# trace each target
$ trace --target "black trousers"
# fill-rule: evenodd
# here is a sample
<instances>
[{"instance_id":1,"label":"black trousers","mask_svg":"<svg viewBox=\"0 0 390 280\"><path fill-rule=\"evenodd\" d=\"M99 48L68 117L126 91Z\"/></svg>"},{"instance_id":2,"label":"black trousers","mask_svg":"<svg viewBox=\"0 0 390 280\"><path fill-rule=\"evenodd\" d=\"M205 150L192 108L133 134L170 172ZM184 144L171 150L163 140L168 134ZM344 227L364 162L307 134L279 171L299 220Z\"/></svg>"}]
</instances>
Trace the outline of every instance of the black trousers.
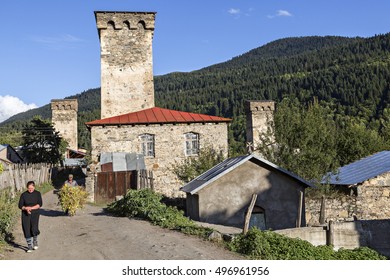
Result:
<instances>
[{"instance_id":1,"label":"black trousers","mask_svg":"<svg viewBox=\"0 0 390 280\"><path fill-rule=\"evenodd\" d=\"M38 236L40 232L39 229L39 217L40 215L39 210L34 210L31 214L27 214L27 212L26 211L22 211L22 227L25 238L30 238L36 236Z\"/></svg>"}]
</instances>

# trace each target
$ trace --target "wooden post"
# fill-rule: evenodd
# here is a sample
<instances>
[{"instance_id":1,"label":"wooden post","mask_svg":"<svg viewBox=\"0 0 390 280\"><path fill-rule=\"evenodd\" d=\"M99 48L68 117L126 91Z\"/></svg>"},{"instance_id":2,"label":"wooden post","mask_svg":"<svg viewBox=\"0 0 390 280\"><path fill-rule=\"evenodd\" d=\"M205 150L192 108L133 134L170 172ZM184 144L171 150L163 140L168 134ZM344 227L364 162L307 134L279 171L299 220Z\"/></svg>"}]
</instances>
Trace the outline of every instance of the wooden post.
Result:
<instances>
[{"instance_id":1,"label":"wooden post","mask_svg":"<svg viewBox=\"0 0 390 280\"><path fill-rule=\"evenodd\" d=\"M244 236L246 234L249 228L249 224L252 212L257 198L257 194L253 194L252 197L252 199L248 208L245 218L243 232Z\"/></svg>"},{"instance_id":2,"label":"wooden post","mask_svg":"<svg viewBox=\"0 0 390 280\"><path fill-rule=\"evenodd\" d=\"M301 227L302 217L303 200L303 193L301 190L299 193L299 202L298 215L296 223L296 227L298 228Z\"/></svg>"},{"instance_id":3,"label":"wooden post","mask_svg":"<svg viewBox=\"0 0 390 280\"><path fill-rule=\"evenodd\" d=\"M327 236L326 235L327 239L326 242L327 244L325 245L334 246L334 227L333 222L334 221L330 220L328 225Z\"/></svg>"},{"instance_id":4,"label":"wooden post","mask_svg":"<svg viewBox=\"0 0 390 280\"><path fill-rule=\"evenodd\" d=\"M320 213L319 222L321 225L325 224L325 196L322 196L321 205Z\"/></svg>"}]
</instances>

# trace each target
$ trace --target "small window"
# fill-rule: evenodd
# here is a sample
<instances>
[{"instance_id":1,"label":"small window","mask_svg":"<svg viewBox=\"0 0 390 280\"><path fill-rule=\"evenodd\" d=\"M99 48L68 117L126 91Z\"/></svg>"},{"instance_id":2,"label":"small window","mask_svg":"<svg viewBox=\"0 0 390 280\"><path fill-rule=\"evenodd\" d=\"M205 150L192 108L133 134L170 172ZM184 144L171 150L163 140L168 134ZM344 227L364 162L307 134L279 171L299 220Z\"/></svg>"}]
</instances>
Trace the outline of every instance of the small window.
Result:
<instances>
[{"instance_id":1,"label":"small window","mask_svg":"<svg viewBox=\"0 0 390 280\"><path fill-rule=\"evenodd\" d=\"M258 206L254 206L250 219L249 224L249 228L254 227L255 227L261 230L266 230L266 224L265 211L262 207Z\"/></svg>"},{"instance_id":2,"label":"small window","mask_svg":"<svg viewBox=\"0 0 390 280\"><path fill-rule=\"evenodd\" d=\"M193 133L187 133L185 134L186 148L186 154L187 156L191 156L198 155L199 151L199 134Z\"/></svg>"},{"instance_id":3,"label":"small window","mask_svg":"<svg viewBox=\"0 0 390 280\"><path fill-rule=\"evenodd\" d=\"M154 135L148 134L144 134L140 136L141 147L140 147L142 154L146 157L153 157L155 156L154 147Z\"/></svg>"}]
</instances>

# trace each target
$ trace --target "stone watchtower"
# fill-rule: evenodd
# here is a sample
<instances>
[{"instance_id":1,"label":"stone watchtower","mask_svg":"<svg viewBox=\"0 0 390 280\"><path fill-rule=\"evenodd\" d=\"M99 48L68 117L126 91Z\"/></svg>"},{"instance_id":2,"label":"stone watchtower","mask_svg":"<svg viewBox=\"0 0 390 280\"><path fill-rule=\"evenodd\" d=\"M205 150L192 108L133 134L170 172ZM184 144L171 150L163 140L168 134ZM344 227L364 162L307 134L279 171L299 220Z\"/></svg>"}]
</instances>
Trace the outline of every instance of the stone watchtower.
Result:
<instances>
[{"instance_id":1,"label":"stone watchtower","mask_svg":"<svg viewBox=\"0 0 390 280\"><path fill-rule=\"evenodd\" d=\"M52 120L55 130L59 132L61 137L68 142L68 147L74 150L78 150L78 132L77 121L78 103L77 99L58 99L54 100L51 100Z\"/></svg>"},{"instance_id":2,"label":"stone watchtower","mask_svg":"<svg viewBox=\"0 0 390 280\"><path fill-rule=\"evenodd\" d=\"M155 16L156 12L112 12L96 11L95 14L101 49L101 119L119 115L154 107L154 93L153 72L152 49L152 41L154 33Z\"/></svg>"},{"instance_id":3,"label":"stone watchtower","mask_svg":"<svg viewBox=\"0 0 390 280\"><path fill-rule=\"evenodd\" d=\"M266 133L271 121L273 123L273 115L275 108L275 102L267 100L265 101L248 101L248 99L245 103L246 125L246 134L248 145L251 145L252 151L256 149L260 142L260 136L262 133Z\"/></svg>"}]
</instances>

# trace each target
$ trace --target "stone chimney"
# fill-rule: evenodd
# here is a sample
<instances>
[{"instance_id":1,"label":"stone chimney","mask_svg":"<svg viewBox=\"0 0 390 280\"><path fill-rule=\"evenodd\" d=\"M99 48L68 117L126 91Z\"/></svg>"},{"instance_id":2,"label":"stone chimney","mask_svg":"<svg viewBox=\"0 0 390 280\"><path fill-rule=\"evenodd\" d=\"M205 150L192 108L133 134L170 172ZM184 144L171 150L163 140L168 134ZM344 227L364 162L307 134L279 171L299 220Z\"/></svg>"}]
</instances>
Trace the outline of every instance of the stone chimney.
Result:
<instances>
[{"instance_id":1,"label":"stone chimney","mask_svg":"<svg viewBox=\"0 0 390 280\"><path fill-rule=\"evenodd\" d=\"M54 100L51 100L52 120L55 130L59 132L61 137L68 142L68 147L74 150L78 150L78 140L77 121L78 103L77 99L58 99Z\"/></svg>"},{"instance_id":2,"label":"stone chimney","mask_svg":"<svg viewBox=\"0 0 390 280\"><path fill-rule=\"evenodd\" d=\"M153 72L152 49L152 41L154 33L155 16L156 12L113 12L95 11L95 17L100 41L101 53L101 119L106 118L154 107L154 91Z\"/></svg>"},{"instance_id":3,"label":"stone chimney","mask_svg":"<svg viewBox=\"0 0 390 280\"><path fill-rule=\"evenodd\" d=\"M273 123L273 115L275 108L275 102L270 100L260 101L251 101L247 100L245 103L246 125L246 131L247 145L250 146L252 151L256 149L260 142L260 136L262 133L266 133L269 126L272 121Z\"/></svg>"}]
</instances>

